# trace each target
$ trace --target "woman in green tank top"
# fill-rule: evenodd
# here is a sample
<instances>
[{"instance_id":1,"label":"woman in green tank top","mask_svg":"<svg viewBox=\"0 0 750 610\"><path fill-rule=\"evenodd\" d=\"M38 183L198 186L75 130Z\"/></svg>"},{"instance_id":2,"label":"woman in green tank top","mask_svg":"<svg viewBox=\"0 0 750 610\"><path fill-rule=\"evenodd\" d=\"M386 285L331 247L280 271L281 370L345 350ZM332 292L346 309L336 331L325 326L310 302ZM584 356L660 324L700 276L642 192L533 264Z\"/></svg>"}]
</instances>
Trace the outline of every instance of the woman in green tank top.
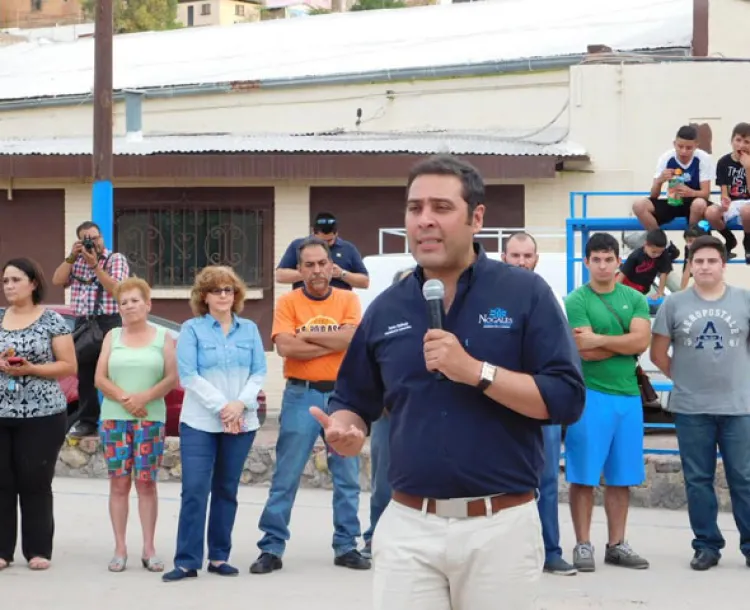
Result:
<instances>
[{"instance_id":1,"label":"woman in green tank top","mask_svg":"<svg viewBox=\"0 0 750 610\"><path fill-rule=\"evenodd\" d=\"M96 371L95 384L104 396L101 412L100 437L110 479L110 515L115 535L115 553L108 566L111 572L123 572L127 563L126 535L131 481L135 479L144 543L141 558L142 566L152 572L163 572L164 564L156 555L154 540L158 509L156 482L164 451L166 408L164 397L177 385L175 342L165 329L148 324L148 316L151 307L149 286L143 279L129 278L118 285L115 293L124 326L111 330L105 338Z\"/></svg>"}]
</instances>

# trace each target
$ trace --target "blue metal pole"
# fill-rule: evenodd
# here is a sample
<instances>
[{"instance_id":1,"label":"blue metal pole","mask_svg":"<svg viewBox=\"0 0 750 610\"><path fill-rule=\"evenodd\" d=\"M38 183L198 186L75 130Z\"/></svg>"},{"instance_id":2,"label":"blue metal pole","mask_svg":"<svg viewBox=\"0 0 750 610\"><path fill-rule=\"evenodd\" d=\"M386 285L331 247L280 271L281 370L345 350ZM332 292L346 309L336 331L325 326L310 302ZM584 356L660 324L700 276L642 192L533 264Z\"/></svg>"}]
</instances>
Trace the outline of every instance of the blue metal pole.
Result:
<instances>
[{"instance_id":1,"label":"blue metal pole","mask_svg":"<svg viewBox=\"0 0 750 610\"><path fill-rule=\"evenodd\" d=\"M569 218L566 224L566 257L567 279L567 293L570 294L575 288L575 232L573 223L576 221L573 218Z\"/></svg>"},{"instance_id":2,"label":"blue metal pole","mask_svg":"<svg viewBox=\"0 0 750 610\"><path fill-rule=\"evenodd\" d=\"M113 193L113 185L111 181L106 180L94 182L92 189L92 221L96 223L99 227L106 247L113 251L114 248L114 216Z\"/></svg>"},{"instance_id":3,"label":"blue metal pole","mask_svg":"<svg viewBox=\"0 0 750 610\"><path fill-rule=\"evenodd\" d=\"M581 263L582 271L582 284L588 283L589 279L589 273L588 269L585 264L585 250L589 237L590 232L588 228L585 219L584 222L584 227L581 231L581 245L582 259L584 259Z\"/></svg>"}]
</instances>

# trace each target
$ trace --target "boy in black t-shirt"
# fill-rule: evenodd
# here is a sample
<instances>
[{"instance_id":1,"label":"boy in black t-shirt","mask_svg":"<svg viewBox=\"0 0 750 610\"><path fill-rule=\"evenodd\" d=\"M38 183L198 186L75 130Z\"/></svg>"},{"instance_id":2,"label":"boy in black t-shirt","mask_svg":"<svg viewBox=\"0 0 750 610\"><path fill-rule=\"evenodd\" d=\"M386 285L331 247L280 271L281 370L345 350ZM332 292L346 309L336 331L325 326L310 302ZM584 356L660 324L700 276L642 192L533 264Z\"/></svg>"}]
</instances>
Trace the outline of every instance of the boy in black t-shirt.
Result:
<instances>
[{"instance_id":1,"label":"boy in black t-shirt","mask_svg":"<svg viewBox=\"0 0 750 610\"><path fill-rule=\"evenodd\" d=\"M746 264L750 265L750 205L750 189L748 185L747 170L750 166L750 123L740 123L733 129L731 142L732 146L732 152L724 156L717 162L716 171L716 184L721 188L721 205L713 204L707 210L705 216L714 228L722 230L726 228L726 223L739 219L743 227L744 233L743 245L745 250L745 258Z\"/></svg>"},{"instance_id":2,"label":"boy in black t-shirt","mask_svg":"<svg viewBox=\"0 0 750 610\"><path fill-rule=\"evenodd\" d=\"M668 275L672 270L672 259L667 249L668 240L665 232L659 228L648 232L644 246L633 251L622 264L616 280L633 288L646 295L651 291L652 285L658 274L660 280L655 299L663 298Z\"/></svg>"}]
</instances>

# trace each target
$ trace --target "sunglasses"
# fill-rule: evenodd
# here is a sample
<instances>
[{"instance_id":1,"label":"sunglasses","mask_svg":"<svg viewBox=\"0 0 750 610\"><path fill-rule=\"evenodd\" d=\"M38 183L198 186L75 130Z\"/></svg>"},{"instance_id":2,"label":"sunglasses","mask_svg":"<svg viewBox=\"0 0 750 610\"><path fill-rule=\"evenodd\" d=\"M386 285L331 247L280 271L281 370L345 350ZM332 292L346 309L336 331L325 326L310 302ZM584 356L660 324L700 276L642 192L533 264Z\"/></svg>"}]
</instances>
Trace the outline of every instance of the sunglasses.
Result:
<instances>
[{"instance_id":1,"label":"sunglasses","mask_svg":"<svg viewBox=\"0 0 750 610\"><path fill-rule=\"evenodd\" d=\"M222 287L220 288L214 288L209 291L212 295L220 296L224 294L232 295L236 292L234 287Z\"/></svg>"}]
</instances>

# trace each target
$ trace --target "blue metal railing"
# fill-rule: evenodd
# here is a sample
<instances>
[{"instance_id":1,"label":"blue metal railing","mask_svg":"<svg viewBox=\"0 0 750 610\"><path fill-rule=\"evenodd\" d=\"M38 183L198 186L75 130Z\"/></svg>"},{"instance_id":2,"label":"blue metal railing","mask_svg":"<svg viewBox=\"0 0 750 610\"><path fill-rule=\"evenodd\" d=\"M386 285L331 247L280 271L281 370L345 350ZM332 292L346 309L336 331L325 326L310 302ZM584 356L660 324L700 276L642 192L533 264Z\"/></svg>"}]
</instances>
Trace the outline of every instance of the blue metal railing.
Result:
<instances>
[{"instance_id":1,"label":"blue metal railing","mask_svg":"<svg viewBox=\"0 0 750 610\"><path fill-rule=\"evenodd\" d=\"M591 231L644 231L645 229L636 217L588 217L588 206L589 198L598 197L648 197L650 192L620 191L574 191L569 193L569 217L566 224L567 291L570 292L575 289L575 263L582 263L582 282L588 281L588 271L583 263L583 253ZM680 218L662 226L665 231L683 231L688 227L687 219ZM580 234L580 248L581 256L576 256L576 234ZM735 220L727 226L731 229L741 230L742 226ZM729 261L730 264L745 264L744 260L734 259ZM649 299L649 304L658 305L662 301ZM581 202L581 215L577 215L579 198ZM719 191L714 191L711 195L720 195ZM675 262L683 262L680 258Z\"/></svg>"},{"instance_id":2,"label":"blue metal railing","mask_svg":"<svg viewBox=\"0 0 750 610\"><path fill-rule=\"evenodd\" d=\"M636 217L588 217L588 201L590 197L649 197L651 192L619 191L572 191L569 195L569 217L566 223L567 292L572 292L576 287L575 264L580 264L582 268L582 283L588 282L589 276L588 271L583 262L583 254L591 231L644 231L645 229ZM660 227L666 231L684 231L688 225L687 219L680 218ZM679 449L644 448L644 454L667 455L679 455ZM673 386L671 381L651 381L656 392L670 392ZM645 429L675 429L674 424L644 424ZM576 233L580 233L580 248L581 256L576 255ZM729 229L743 229L737 221L728 224ZM649 305L659 305L663 299L649 299ZM581 203L581 216L577 215L577 203L580 197ZM729 263L746 263L742 260L730 260ZM711 195L720 195L719 191L713 191ZM680 258L675 262L683 262Z\"/></svg>"}]
</instances>

